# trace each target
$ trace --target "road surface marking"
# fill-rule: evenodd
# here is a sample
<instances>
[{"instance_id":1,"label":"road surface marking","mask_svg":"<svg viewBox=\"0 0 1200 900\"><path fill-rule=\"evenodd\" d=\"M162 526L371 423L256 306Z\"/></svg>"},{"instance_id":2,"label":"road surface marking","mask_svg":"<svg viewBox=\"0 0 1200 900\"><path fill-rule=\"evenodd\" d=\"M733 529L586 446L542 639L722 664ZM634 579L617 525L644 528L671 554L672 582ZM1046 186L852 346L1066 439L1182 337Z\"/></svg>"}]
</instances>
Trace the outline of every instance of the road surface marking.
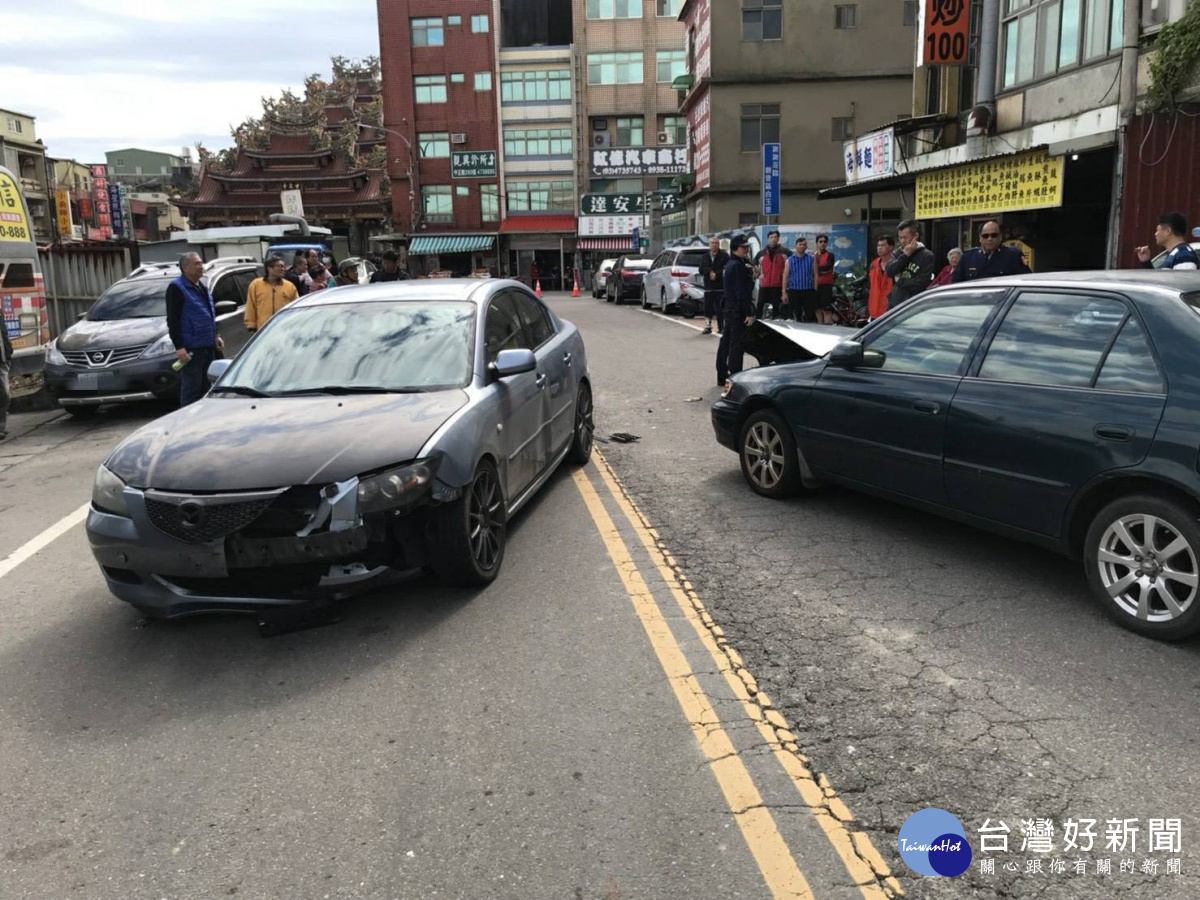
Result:
<instances>
[{"instance_id":1,"label":"road surface marking","mask_svg":"<svg viewBox=\"0 0 1200 900\"><path fill-rule=\"evenodd\" d=\"M865 832L849 832L847 826L854 817L823 774L813 777L786 722L762 691L709 615L689 581L683 578L675 562L623 488L608 462L597 450L592 456L602 480L653 561L679 606L737 698L821 827L865 900L877 900L905 893Z\"/></svg>"},{"instance_id":2,"label":"road surface marking","mask_svg":"<svg viewBox=\"0 0 1200 900\"><path fill-rule=\"evenodd\" d=\"M72 512L20 547L6 558L0 561L0 577L7 575L23 562L36 554L78 524L84 521L91 506L89 502Z\"/></svg>"},{"instance_id":3,"label":"road surface marking","mask_svg":"<svg viewBox=\"0 0 1200 900\"><path fill-rule=\"evenodd\" d=\"M703 333L703 327L691 324L680 319L669 316L662 313L651 310L638 310L644 314L650 315L668 322L679 325Z\"/></svg>"},{"instance_id":4,"label":"road surface marking","mask_svg":"<svg viewBox=\"0 0 1200 900\"><path fill-rule=\"evenodd\" d=\"M592 483L581 470L576 469L573 477L633 605L686 719L709 764L744 839L773 897L779 900L814 900L808 883L791 854L748 771L691 668Z\"/></svg>"}]
</instances>

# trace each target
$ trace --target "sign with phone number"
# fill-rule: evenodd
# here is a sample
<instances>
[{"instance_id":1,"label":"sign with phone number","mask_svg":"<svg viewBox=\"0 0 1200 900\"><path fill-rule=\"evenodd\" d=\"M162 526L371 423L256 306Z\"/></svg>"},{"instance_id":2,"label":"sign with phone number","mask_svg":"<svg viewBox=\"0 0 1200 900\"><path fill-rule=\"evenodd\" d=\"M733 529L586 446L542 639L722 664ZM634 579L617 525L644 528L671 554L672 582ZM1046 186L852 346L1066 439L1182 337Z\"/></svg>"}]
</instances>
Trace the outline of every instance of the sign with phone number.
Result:
<instances>
[{"instance_id":1,"label":"sign with phone number","mask_svg":"<svg viewBox=\"0 0 1200 900\"><path fill-rule=\"evenodd\" d=\"M23 201L16 184L10 176L0 173L0 240L28 242L32 240Z\"/></svg>"}]
</instances>

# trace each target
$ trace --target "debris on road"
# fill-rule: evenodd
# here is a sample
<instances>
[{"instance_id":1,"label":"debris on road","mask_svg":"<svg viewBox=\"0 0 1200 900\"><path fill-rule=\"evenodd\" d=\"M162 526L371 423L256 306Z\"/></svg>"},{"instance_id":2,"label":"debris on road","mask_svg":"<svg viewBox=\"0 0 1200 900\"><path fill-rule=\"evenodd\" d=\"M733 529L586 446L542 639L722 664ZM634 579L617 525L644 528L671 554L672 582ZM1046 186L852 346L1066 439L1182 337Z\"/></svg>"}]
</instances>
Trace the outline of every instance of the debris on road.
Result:
<instances>
[{"instance_id":1,"label":"debris on road","mask_svg":"<svg viewBox=\"0 0 1200 900\"><path fill-rule=\"evenodd\" d=\"M610 434L610 439L619 443L634 443L640 441L640 436L623 432Z\"/></svg>"}]
</instances>

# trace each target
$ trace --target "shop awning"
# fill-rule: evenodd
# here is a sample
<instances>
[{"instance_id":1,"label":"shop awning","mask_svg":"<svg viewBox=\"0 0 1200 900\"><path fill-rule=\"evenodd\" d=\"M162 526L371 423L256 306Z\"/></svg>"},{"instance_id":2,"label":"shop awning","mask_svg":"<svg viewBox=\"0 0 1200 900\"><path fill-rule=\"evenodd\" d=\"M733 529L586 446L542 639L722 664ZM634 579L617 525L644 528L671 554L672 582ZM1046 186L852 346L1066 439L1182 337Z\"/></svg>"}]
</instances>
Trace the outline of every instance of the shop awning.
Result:
<instances>
[{"instance_id":1,"label":"shop awning","mask_svg":"<svg viewBox=\"0 0 1200 900\"><path fill-rule=\"evenodd\" d=\"M437 235L433 236L416 236L411 239L408 249L409 255L429 255L486 251L492 249L495 243L495 235Z\"/></svg>"},{"instance_id":2,"label":"shop awning","mask_svg":"<svg viewBox=\"0 0 1200 900\"><path fill-rule=\"evenodd\" d=\"M610 237L588 238L580 238L577 243L578 250L617 250L630 251L632 247L632 236L612 236Z\"/></svg>"},{"instance_id":3,"label":"shop awning","mask_svg":"<svg viewBox=\"0 0 1200 900\"><path fill-rule=\"evenodd\" d=\"M573 234L577 231L577 224L574 215L554 215L549 215L510 216L503 221L500 228L501 233L534 233L565 232Z\"/></svg>"}]
</instances>

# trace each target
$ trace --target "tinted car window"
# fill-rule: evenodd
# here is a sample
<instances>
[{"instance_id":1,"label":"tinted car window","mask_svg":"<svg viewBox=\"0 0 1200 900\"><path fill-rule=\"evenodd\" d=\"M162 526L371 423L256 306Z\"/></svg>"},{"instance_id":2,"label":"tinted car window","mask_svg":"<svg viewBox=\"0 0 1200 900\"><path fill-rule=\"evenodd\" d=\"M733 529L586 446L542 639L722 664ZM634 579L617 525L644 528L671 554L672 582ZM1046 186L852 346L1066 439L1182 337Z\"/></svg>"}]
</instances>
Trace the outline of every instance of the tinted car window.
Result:
<instances>
[{"instance_id":1,"label":"tinted car window","mask_svg":"<svg viewBox=\"0 0 1200 900\"><path fill-rule=\"evenodd\" d=\"M527 348L531 350L519 316L508 293L502 293L493 299L489 305L485 321L485 332L486 362L490 364L495 361L499 353L503 350Z\"/></svg>"},{"instance_id":2,"label":"tinted car window","mask_svg":"<svg viewBox=\"0 0 1200 900\"><path fill-rule=\"evenodd\" d=\"M707 250L687 250L681 252L676 262L679 266L698 268L708 252Z\"/></svg>"},{"instance_id":3,"label":"tinted car window","mask_svg":"<svg viewBox=\"0 0 1200 900\"><path fill-rule=\"evenodd\" d=\"M218 279L211 289L212 296L214 303L227 302L232 302L240 306L244 304L244 296L236 283L234 275L228 274Z\"/></svg>"},{"instance_id":4,"label":"tinted car window","mask_svg":"<svg viewBox=\"0 0 1200 900\"><path fill-rule=\"evenodd\" d=\"M1008 312L989 347L979 374L981 378L1011 382L1081 387L1090 387L1105 351L1127 313L1126 305L1116 299L1075 294L1026 292L1020 295Z\"/></svg>"},{"instance_id":5,"label":"tinted car window","mask_svg":"<svg viewBox=\"0 0 1200 900\"><path fill-rule=\"evenodd\" d=\"M927 302L915 307L899 317L882 333L868 337L864 346L886 354L882 369L889 371L931 375L957 375L969 346L1001 294L993 292L979 294L958 295Z\"/></svg>"},{"instance_id":6,"label":"tinted car window","mask_svg":"<svg viewBox=\"0 0 1200 900\"><path fill-rule=\"evenodd\" d=\"M171 279L154 277L118 282L104 292L88 312L87 319L94 321L112 321L133 318L166 317L165 293Z\"/></svg>"},{"instance_id":7,"label":"tinted car window","mask_svg":"<svg viewBox=\"0 0 1200 900\"><path fill-rule=\"evenodd\" d=\"M510 294L521 318L534 348L539 347L553 336L554 331L547 313L542 305L525 294L514 291Z\"/></svg>"},{"instance_id":8,"label":"tinted car window","mask_svg":"<svg viewBox=\"0 0 1200 900\"><path fill-rule=\"evenodd\" d=\"M410 302L335 304L287 310L274 316L252 344L238 355L223 384L244 386L268 393L300 392L329 387L404 390L431 390L465 385L471 375L472 361L470 350L475 307L467 302Z\"/></svg>"},{"instance_id":9,"label":"tinted car window","mask_svg":"<svg viewBox=\"0 0 1200 900\"><path fill-rule=\"evenodd\" d=\"M1160 373L1141 327L1136 319L1131 316L1126 320L1103 365L1095 384L1098 389L1147 393L1164 393L1165 389Z\"/></svg>"}]
</instances>

